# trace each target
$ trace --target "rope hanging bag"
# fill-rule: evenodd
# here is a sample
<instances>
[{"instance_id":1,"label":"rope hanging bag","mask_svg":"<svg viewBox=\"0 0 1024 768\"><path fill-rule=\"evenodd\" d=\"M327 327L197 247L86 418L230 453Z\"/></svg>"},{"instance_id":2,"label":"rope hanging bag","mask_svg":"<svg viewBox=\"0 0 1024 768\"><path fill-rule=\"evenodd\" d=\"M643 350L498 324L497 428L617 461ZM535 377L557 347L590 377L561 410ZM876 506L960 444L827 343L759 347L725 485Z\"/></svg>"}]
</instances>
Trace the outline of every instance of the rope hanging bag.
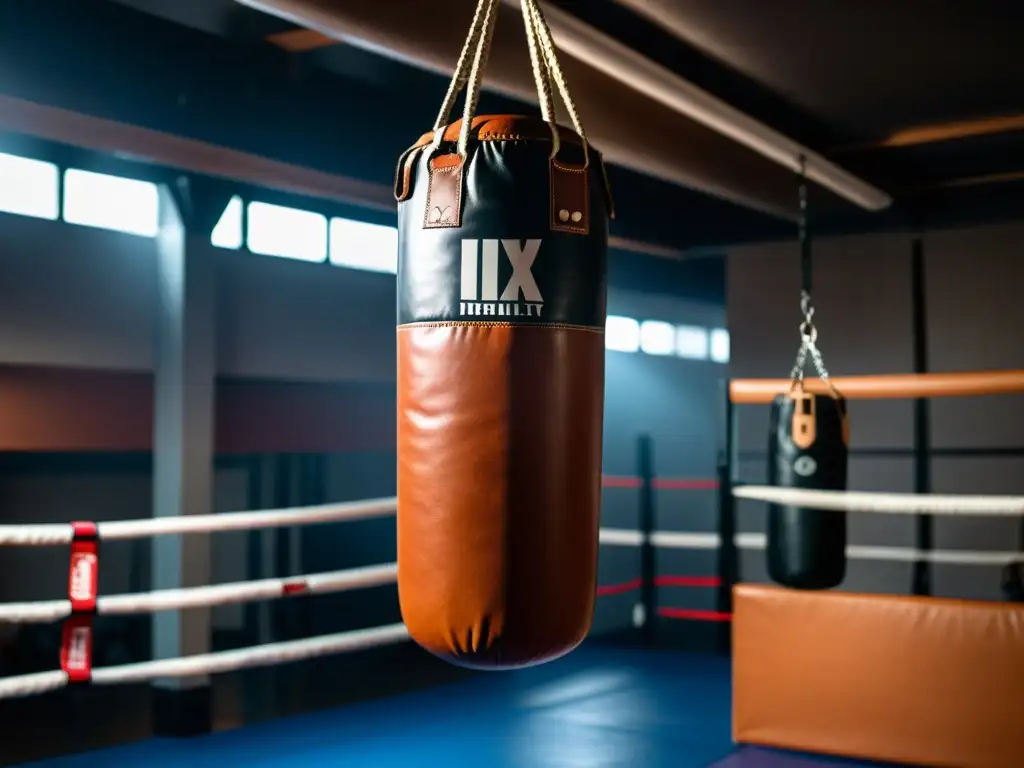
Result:
<instances>
[{"instance_id":1,"label":"rope hanging bag","mask_svg":"<svg viewBox=\"0 0 1024 768\"><path fill-rule=\"evenodd\" d=\"M551 33L535 0L522 0L521 6L542 118L474 115L500 0L481 0L434 128L400 157L396 177L399 223L398 310L398 581L402 616L413 638L428 651L461 666L496 669L537 664L565 654L581 642L590 627L595 599L601 472L608 221L612 208L600 155L590 146L560 69ZM559 90L574 130L556 125L552 89ZM462 88L467 89L462 120L448 122Z\"/></svg>"},{"instance_id":2,"label":"rope hanging bag","mask_svg":"<svg viewBox=\"0 0 1024 768\"><path fill-rule=\"evenodd\" d=\"M848 434L847 402L832 382L817 343L818 332L813 320L815 311L811 298L811 251L807 223L807 184L802 183L800 189L800 239L802 274L800 345L792 372L789 392L776 396L771 407L768 453L768 484L779 487L820 490L847 490ZM767 560L769 576L779 584L798 589L826 589L840 585L845 577L847 532L845 512L819 510L779 504L768 504ZM804 370L809 357L828 393L809 392L804 387Z\"/></svg>"}]
</instances>

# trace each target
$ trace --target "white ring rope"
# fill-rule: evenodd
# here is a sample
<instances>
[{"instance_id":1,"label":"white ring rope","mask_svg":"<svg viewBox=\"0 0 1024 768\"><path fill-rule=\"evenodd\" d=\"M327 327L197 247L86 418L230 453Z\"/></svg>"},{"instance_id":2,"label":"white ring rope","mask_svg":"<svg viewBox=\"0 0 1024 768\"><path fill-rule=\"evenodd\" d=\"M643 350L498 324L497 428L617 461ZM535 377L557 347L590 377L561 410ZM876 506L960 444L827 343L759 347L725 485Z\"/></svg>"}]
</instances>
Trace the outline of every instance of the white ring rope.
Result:
<instances>
[{"instance_id":1,"label":"white ring rope","mask_svg":"<svg viewBox=\"0 0 1024 768\"><path fill-rule=\"evenodd\" d=\"M323 656L355 651L402 642L408 638L408 633L403 623L266 645L179 658L93 669L91 680L93 684L107 685L145 682L160 678L175 678L214 674L291 662ZM0 699L14 698L40 694L68 686L67 674L60 670L5 678L0 678Z\"/></svg>"},{"instance_id":2,"label":"white ring rope","mask_svg":"<svg viewBox=\"0 0 1024 768\"><path fill-rule=\"evenodd\" d=\"M962 516L1024 516L1024 496L986 496L859 492L826 490L811 490L765 486L740 486L733 489L733 495L737 498L822 510L869 513L951 515Z\"/></svg>"},{"instance_id":3,"label":"white ring rope","mask_svg":"<svg viewBox=\"0 0 1024 768\"><path fill-rule=\"evenodd\" d=\"M394 583L397 575L397 564L385 564L288 578L275 578L198 587L98 597L96 606L98 615L124 615L232 604L261 600L269 600L297 595L334 593ZM71 615L71 602L67 600L44 601L0 604L0 622L21 623L55 621Z\"/></svg>"},{"instance_id":4,"label":"white ring rope","mask_svg":"<svg viewBox=\"0 0 1024 768\"><path fill-rule=\"evenodd\" d=\"M228 651L103 668L92 669L91 682L97 684L143 682L161 678L207 675L364 649L404 641L409 635L403 623ZM294 577L102 597L97 598L98 614L129 614L210 606L280 598L293 594L326 593L394 583L398 566L388 564ZM252 530L359 520L392 515L396 510L396 498L305 507L98 523L99 539L135 539L158 535ZM990 516L1024 516L1024 497L967 496L819 491L758 486L734 487L734 497L812 508L856 512ZM852 558L909 562L922 559L937 563L1003 565L1009 562L1024 562L1024 552L924 551L907 548L850 545L846 553ZM68 544L73 541L72 525L0 526L0 545L33 546ZM63 670L0 678L0 699L28 696L64 688L69 678ZM54 621L71 615L71 601L60 600L0 605L0 622ZM713 549L721 545L717 533L653 532L649 541L660 548ZM641 531L601 528L601 543L622 546L640 546L648 540ZM765 534L736 534L735 545L742 549L765 549Z\"/></svg>"},{"instance_id":5,"label":"white ring rope","mask_svg":"<svg viewBox=\"0 0 1024 768\"><path fill-rule=\"evenodd\" d=\"M396 499L391 498L292 508L224 513L208 515L174 516L98 523L98 535L101 540L129 540L161 535L240 531L354 521L387 516L396 513ZM38 546L68 544L74 539L71 524L48 524L44 525L12 525L0 526L0 546Z\"/></svg>"},{"instance_id":6,"label":"white ring rope","mask_svg":"<svg viewBox=\"0 0 1024 768\"><path fill-rule=\"evenodd\" d=\"M1013 562L1024 562L1024 552L1014 551L946 550L923 551L907 547L859 545L848 545L846 552L849 559L913 563L917 561L926 561L939 564L1003 566ZM721 538L715 533L659 531L650 534L650 542L654 547L670 549L699 550L714 550L721 546ZM635 530L602 528L600 538L602 545L640 547L646 540L643 533ZM733 540L738 549L754 551L767 549L766 533L738 533Z\"/></svg>"}]
</instances>

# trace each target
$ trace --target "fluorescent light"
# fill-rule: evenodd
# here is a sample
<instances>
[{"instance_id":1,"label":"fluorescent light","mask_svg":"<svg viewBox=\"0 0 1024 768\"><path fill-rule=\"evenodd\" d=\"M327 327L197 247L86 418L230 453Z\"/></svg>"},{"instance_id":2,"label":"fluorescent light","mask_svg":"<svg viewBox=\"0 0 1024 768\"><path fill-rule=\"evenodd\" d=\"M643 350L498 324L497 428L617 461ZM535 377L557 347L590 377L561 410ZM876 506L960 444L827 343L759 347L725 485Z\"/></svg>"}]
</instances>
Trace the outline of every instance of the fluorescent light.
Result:
<instances>
[{"instance_id":1,"label":"fluorescent light","mask_svg":"<svg viewBox=\"0 0 1024 768\"><path fill-rule=\"evenodd\" d=\"M216 247L235 250L240 249L244 243L243 228L243 202L241 197L236 195L231 198L211 234L211 243Z\"/></svg>"},{"instance_id":2,"label":"fluorescent light","mask_svg":"<svg viewBox=\"0 0 1024 768\"><path fill-rule=\"evenodd\" d=\"M374 224L356 220L341 218L332 218L330 222L330 261L334 265L356 269L394 274L397 272L398 233L396 227Z\"/></svg>"},{"instance_id":3,"label":"fluorescent light","mask_svg":"<svg viewBox=\"0 0 1024 768\"><path fill-rule=\"evenodd\" d=\"M159 229L159 195L156 185L151 182L70 168L64 172L64 186L63 219L69 223L117 231L148 237L155 237Z\"/></svg>"},{"instance_id":4,"label":"fluorescent light","mask_svg":"<svg viewBox=\"0 0 1024 768\"><path fill-rule=\"evenodd\" d=\"M674 354L675 345L675 327L670 323L649 320L643 322L640 326L640 348L646 354L662 356Z\"/></svg>"},{"instance_id":5,"label":"fluorescent light","mask_svg":"<svg viewBox=\"0 0 1024 768\"><path fill-rule=\"evenodd\" d=\"M310 211L260 202L251 202L248 206L247 234L246 241L249 251L256 254L313 262L326 261L328 246L328 219L321 214Z\"/></svg>"},{"instance_id":6,"label":"fluorescent light","mask_svg":"<svg viewBox=\"0 0 1024 768\"><path fill-rule=\"evenodd\" d=\"M53 220L59 217L58 170L56 164L14 155L0 153L0 212Z\"/></svg>"},{"instance_id":7,"label":"fluorescent light","mask_svg":"<svg viewBox=\"0 0 1024 768\"><path fill-rule=\"evenodd\" d=\"M606 349L613 351L626 352L637 352L640 347L640 325L638 321L632 318L619 316L608 316L606 323L605 340Z\"/></svg>"},{"instance_id":8,"label":"fluorescent light","mask_svg":"<svg viewBox=\"0 0 1024 768\"><path fill-rule=\"evenodd\" d=\"M710 335L710 356L713 361L719 363L728 363L730 360L730 335L728 331L724 329L713 329Z\"/></svg>"},{"instance_id":9,"label":"fluorescent light","mask_svg":"<svg viewBox=\"0 0 1024 768\"><path fill-rule=\"evenodd\" d=\"M676 331L676 338L675 349L676 355L682 358L694 360L706 360L709 355L709 335L706 328L695 326L677 326Z\"/></svg>"}]
</instances>

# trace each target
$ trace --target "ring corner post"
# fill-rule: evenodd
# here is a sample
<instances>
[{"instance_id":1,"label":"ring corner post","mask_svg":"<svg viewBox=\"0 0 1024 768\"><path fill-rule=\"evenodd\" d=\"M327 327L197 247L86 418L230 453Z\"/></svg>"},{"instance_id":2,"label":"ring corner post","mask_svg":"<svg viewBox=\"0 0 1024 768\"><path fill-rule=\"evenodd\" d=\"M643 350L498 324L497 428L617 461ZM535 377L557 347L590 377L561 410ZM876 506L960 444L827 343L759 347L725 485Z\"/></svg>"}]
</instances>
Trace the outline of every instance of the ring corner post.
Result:
<instances>
[{"instance_id":1,"label":"ring corner post","mask_svg":"<svg viewBox=\"0 0 1024 768\"><path fill-rule=\"evenodd\" d=\"M655 522L653 441L649 435L640 435L637 441L637 465L640 482L639 514L640 548L641 602L644 614L644 620L641 626L641 641L650 647L656 640L656 623L657 615L656 594L656 556L653 538Z\"/></svg>"},{"instance_id":2,"label":"ring corner post","mask_svg":"<svg viewBox=\"0 0 1024 768\"><path fill-rule=\"evenodd\" d=\"M913 340L914 374L927 374L929 369L927 306L924 242L922 235L916 235L911 242L911 301ZM929 398L917 397L914 401L914 413L913 420L914 492L920 494L932 493L931 454L931 414ZM918 514L915 519L915 547L920 556L913 562L912 593L919 596L930 596L933 591L933 568L930 560L920 554L929 555L934 547L934 521L932 515Z\"/></svg>"},{"instance_id":3,"label":"ring corner post","mask_svg":"<svg viewBox=\"0 0 1024 768\"><path fill-rule=\"evenodd\" d=\"M160 225L157 237L158 290L154 390L152 511L154 517L208 514L213 511L214 401L216 373L216 254L210 241L212 230L229 197L213 182L199 183L182 176L173 183L160 186ZM151 686L153 731L158 736L186 737L212 731L212 697L209 676L155 680ZM210 583L210 539L209 535L167 536L153 538L151 590L176 589ZM152 615L152 652L155 660L209 653L211 644L211 610L159 611Z\"/></svg>"},{"instance_id":4,"label":"ring corner post","mask_svg":"<svg viewBox=\"0 0 1024 768\"><path fill-rule=\"evenodd\" d=\"M731 380L726 378L724 388L724 411L725 433L724 449L719 453L717 464L718 498L719 515L718 524L719 549L717 566L719 582L717 598L718 613L732 615L732 589L739 579L738 551L736 545L736 524L735 501L733 494L733 481L736 474L736 407L731 398ZM717 646L721 652L728 654L731 649L731 623L723 623Z\"/></svg>"}]
</instances>

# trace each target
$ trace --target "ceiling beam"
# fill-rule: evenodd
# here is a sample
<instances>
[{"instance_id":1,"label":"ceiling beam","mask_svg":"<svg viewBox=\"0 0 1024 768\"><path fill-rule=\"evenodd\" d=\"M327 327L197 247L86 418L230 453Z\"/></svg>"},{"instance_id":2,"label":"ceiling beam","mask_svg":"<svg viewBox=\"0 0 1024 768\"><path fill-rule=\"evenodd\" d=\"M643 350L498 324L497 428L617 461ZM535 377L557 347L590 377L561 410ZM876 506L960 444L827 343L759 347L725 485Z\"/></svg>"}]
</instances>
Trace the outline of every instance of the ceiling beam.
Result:
<instances>
[{"instance_id":1,"label":"ceiling beam","mask_svg":"<svg viewBox=\"0 0 1024 768\"><path fill-rule=\"evenodd\" d=\"M806 176L838 197L869 211L885 210L893 201L888 194L836 165L820 154L760 122L571 15L545 4L544 8L556 42L566 53L562 63L580 101L588 101L588 134L610 162L775 216L795 218L794 176L806 161ZM343 0L235 0L244 5L342 41L449 76L465 37L461 25L453 26L451 19L458 13L470 17L474 0L451 0L444 17L404 0L377 0L371 3L350 3ZM535 85L529 75L522 32L500 25L491 48L487 83L493 91L534 102ZM512 7L505 17L522 16L517 0L502 0L502 4Z\"/></svg>"},{"instance_id":2,"label":"ceiling beam","mask_svg":"<svg viewBox=\"0 0 1024 768\"><path fill-rule=\"evenodd\" d=\"M552 34L559 48L598 71L627 85L639 93L747 148L794 173L805 173L807 178L867 211L883 211L893 203L890 195L840 167L820 154L750 116L570 14L545 2L540 2L551 28ZM507 5L520 8L520 0L501 0Z\"/></svg>"},{"instance_id":3,"label":"ceiling beam","mask_svg":"<svg viewBox=\"0 0 1024 768\"><path fill-rule=\"evenodd\" d=\"M302 28L272 34L267 36L264 40L291 53L307 52L337 45L338 41L324 35L314 30Z\"/></svg>"},{"instance_id":4,"label":"ceiling beam","mask_svg":"<svg viewBox=\"0 0 1024 768\"><path fill-rule=\"evenodd\" d=\"M314 197L384 212L394 212L395 204L392 187L322 171L160 131L45 105L0 94L0 130L10 131L133 160L306 196Z\"/></svg>"},{"instance_id":5,"label":"ceiling beam","mask_svg":"<svg viewBox=\"0 0 1024 768\"><path fill-rule=\"evenodd\" d=\"M942 189L974 187L988 185L1010 183L1024 181L1024 171L1009 171L965 177L950 178L924 186L923 189Z\"/></svg>"},{"instance_id":6,"label":"ceiling beam","mask_svg":"<svg viewBox=\"0 0 1024 768\"><path fill-rule=\"evenodd\" d=\"M998 134L1024 131L1024 115L1005 115L950 122L916 126L898 130L878 140L856 144L835 150L839 152L851 152L878 149L904 148L936 143L954 141Z\"/></svg>"},{"instance_id":7,"label":"ceiling beam","mask_svg":"<svg viewBox=\"0 0 1024 768\"><path fill-rule=\"evenodd\" d=\"M229 148L140 127L0 95L0 130L7 130L125 158L283 191L386 212L395 211L395 203L391 187L278 161ZM661 258L682 259L688 255L681 249L625 237L610 236L609 247Z\"/></svg>"}]
</instances>

